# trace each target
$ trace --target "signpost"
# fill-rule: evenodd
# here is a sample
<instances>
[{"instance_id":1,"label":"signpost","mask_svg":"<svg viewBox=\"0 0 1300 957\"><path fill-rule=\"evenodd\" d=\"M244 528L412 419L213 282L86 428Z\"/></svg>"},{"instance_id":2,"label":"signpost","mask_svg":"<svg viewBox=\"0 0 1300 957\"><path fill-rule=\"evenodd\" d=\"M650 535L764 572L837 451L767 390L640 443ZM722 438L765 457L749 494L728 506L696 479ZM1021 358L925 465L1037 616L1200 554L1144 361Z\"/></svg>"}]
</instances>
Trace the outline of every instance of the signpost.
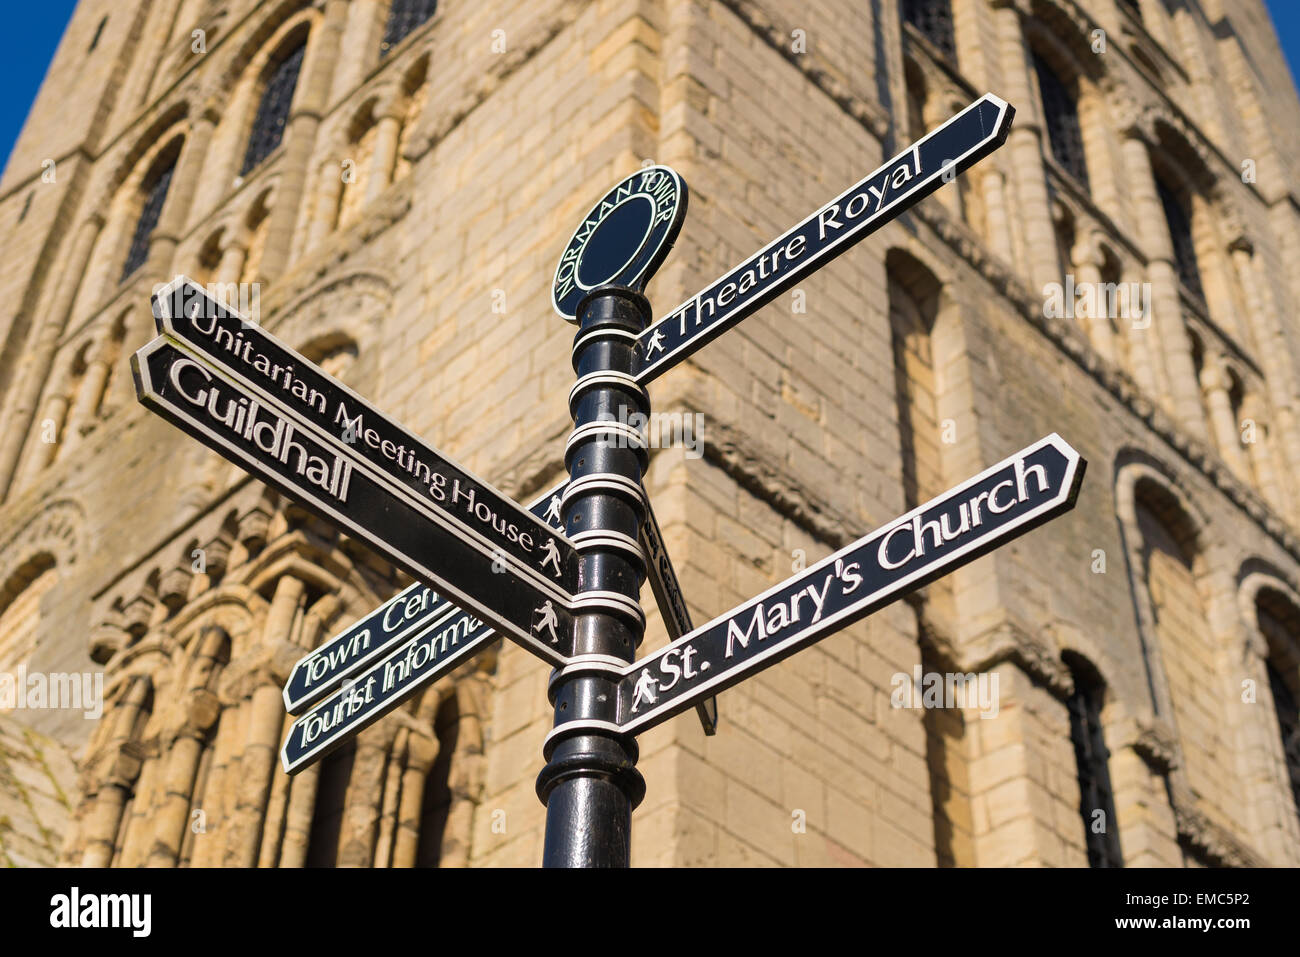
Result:
<instances>
[{"instance_id":1,"label":"signpost","mask_svg":"<svg viewBox=\"0 0 1300 957\"><path fill-rule=\"evenodd\" d=\"M424 627L380 661L340 682L338 689L298 718L290 728L281 752L281 763L287 774L295 774L326 755L403 703L414 693L489 647L500 637L486 622L453 606L450 614Z\"/></svg>"},{"instance_id":2,"label":"signpost","mask_svg":"<svg viewBox=\"0 0 1300 957\"><path fill-rule=\"evenodd\" d=\"M162 335L133 356L132 366L140 401L186 432L370 547L415 578L454 598L458 603L554 665L567 661L566 627L571 620L571 595L532 576L527 577L468 534L460 535L431 519L430 510L412 495L404 494L351 453L347 444L305 424L236 380L228 371L202 359Z\"/></svg>"},{"instance_id":3,"label":"signpost","mask_svg":"<svg viewBox=\"0 0 1300 957\"><path fill-rule=\"evenodd\" d=\"M413 694L491 646L499 636L479 620L443 599L426 600L429 588L414 584L298 662L284 689L287 710L293 715L303 711L301 701L316 701L332 690L328 697L301 716L290 729L280 754L285 773L294 774L325 756L408 699ZM370 628L383 627L382 618L404 616L415 620L407 628L387 627L395 636L360 655L348 653L363 647L357 636ZM710 696L696 704L707 734L715 733L717 721L716 701ZM538 498L529 508L536 514L560 514L552 505L564 489L564 483ZM660 545L656 553L662 570L676 588L676 578ZM323 676L309 691L299 691L314 672ZM676 624L668 624L671 637L680 637ZM658 526L649 512L646 525ZM678 592L681 615L687 612Z\"/></svg>"},{"instance_id":4,"label":"signpost","mask_svg":"<svg viewBox=\"0 0 1300 957\"><path fill-rule=\"evenodd\" d=\"M833 260L1002 145L1008 133L1015 111L1008 103L988 93L930 133L678 306L639 335L637 381L645 385L818 269Z\"/></svg>"},{"instance_id":5,"label":"signpost","mask_svg":"<svg viewBox=\"0 0 1300 957\"><path fill-rule=\"evenodd\" d=\"M297 662L283 689L286 712L296 715L343 683L345 679L384 656L398 646L416 641L448 619L463 612L451 600L417 581L361 619L331 638ZM538 498L528 507L531 513L546 522L552 515L555 525L559 522L559 493L564 489L562 484Z\"/></svg>"},{"instance_id":6,"label":"signpost","mask_svg":"<svg viewBox=\"0 0 1300 957\"><path fill-rule=\"evenodd\" d=\"M296 716L346 682L348 678L398 649L399 655L454 617L463 614L454 603L417 581L298 660L282 689L287 713ZM647 576L672 641L692 630L689 614L651 507L647 499L647 516L642 526L641 543L647 557ZM564 482L540 496L529 507L529 511L554 527L558 527ZM412 678L395 691L393 706L447 670L431 666L418 668ZM716 700L711 698L696 705L706 734L715 734L717 722ZM326 752L314 752L307 761L290 766L286 757L286 768L291 774ZM483 632L483 645L496 637L495 632Z\"/></svg>"},{"instance_id":7,"label":"signpost","mask_svg":"<svg viewBox=\"0 0 1300 957\"><path fill-rule=\"evenodd\" d=\"M286 709L297 715L281 753L284 769L295 774L505 634L555 666L547 690L556 711L536 789L547 810L545 866L627 866L632 811L644 794L635 736L694 705L708 734L716 728L715 694L1073 507L1086 464L1058 435L1049 436L699 628L694 629L641 480L648 461L644 438L627 423L650 412L647 384L1003 144L1015 112L1010 105L989 93L654 323L643 289L676 241L689 191L669 167L647 166L619 182L586 214L561 256L552 285L552 307L578 326L572 358L577 380L568 398L575 427L564 449L569 479L526 510L409 433L307 360L180 277L154 298L160 336L132 359L141 402L409 572L418 582L308 654L292 670L284 690ZM645 624L638 591L647 577L671 638L667 647L635 661Z\"/></svg>"},{"instance_id":8,"label":"signpost","mask_svg":"<svg viewBox=\"0 0 1300 957\"><path fill-rule=\"evenodd\" d=\"M619 691L619 728L622 733L641 733L693 704L702 697L722 690L878 610L890 602L967 563L1073 507L1086 463L1055 433L858 540L626 669Z\"/></svg>"},{"instance_id":9,"label":"signpost","mask_svg":"<svg viewBox=\"0 0 1300 957\"><path fill-rule=\"evenodd\" d=\"M192 282L181 277L154 294L154 313L160 333L204 357L264 403L274 404L299 423L332 440L339 450L395 489L413 497L429 517L463 541L477 547L488 560L506 563L518 574L548 588L558 585L567 594L576 588L576 552L561 533L382 414L369 403L256 324L250 323Z\"/></svg>"}]
</instances>

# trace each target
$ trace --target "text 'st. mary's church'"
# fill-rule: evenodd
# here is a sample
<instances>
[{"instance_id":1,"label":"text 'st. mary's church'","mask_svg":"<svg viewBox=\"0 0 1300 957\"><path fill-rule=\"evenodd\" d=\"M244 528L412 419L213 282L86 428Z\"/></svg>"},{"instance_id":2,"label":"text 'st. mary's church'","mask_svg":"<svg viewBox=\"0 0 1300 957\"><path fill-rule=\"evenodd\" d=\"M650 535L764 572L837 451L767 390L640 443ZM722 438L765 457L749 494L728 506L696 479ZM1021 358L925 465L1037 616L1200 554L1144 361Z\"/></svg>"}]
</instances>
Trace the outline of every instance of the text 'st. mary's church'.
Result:
<instances>
[{"instance_id":1,"label":"text 'st. mary's church'","mask_svg":"<svg viewBox=\"0 0 1300 957\"><path fill-rule=\"evenodd\" d=\"M1006 146L653 384L654 409L703 423L701 455L672 442L652 451L646 483L694 620L705 622L1048 433L1061 432L1091 464L1075 511L719 696L719 734L682 715L639 739L648 792L632 821L636 865L993 866L1300 865L1300 269L1300 105L1262 0L830 0L810 5L782 0L81 0L0 183L0 864L132 866L536 865L545 815L533 789L550 720L546 665L510 643L464 666L318 764L289 778L276 758L289 725L280 688L297 659L409 583L387 563L141 408L127 359L155 335L150 292L179 274L220 285L268 330L520 502L563 477L573 329L552 312L550 284L567 235L604 188L645 164L670 164L690 184L691 206L673 253L647 291L657 317L988 91L1017 109ZM668 640L648 588L647 653ZM954 674L980 678L954 696Z\"/></svg>"}]
</instances>

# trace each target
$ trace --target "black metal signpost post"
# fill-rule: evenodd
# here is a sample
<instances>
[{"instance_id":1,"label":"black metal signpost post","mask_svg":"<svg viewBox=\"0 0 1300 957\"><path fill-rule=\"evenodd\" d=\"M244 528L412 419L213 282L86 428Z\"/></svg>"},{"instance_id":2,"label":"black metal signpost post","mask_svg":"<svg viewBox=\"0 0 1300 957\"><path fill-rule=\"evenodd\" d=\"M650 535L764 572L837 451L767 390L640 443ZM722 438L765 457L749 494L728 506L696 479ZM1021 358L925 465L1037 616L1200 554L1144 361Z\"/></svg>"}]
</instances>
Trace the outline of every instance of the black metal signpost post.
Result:
<instances>
[{"instance_id":1,"label":"black metal signpost post","mask_svg":"<svg viewBox=\"0 0 1300 957\"><path fill-rule=\"evenodd\" d=\"M131 360L142 403L406 570L417 582L297 662L283 691L287 711L298 715L281 751L284 770L296 773L504 635L554 666L547 691L555 710L536 790L547 809L544 866L625 867L630 863L631 814L645 794L635 735L694 705L708 734L717 726L713 695L1073 507L1086 462L1059 437L1049 436L697 629L691 621L643 485L649 450L637 424L650 416L649 382L997 148L1005 140L1014 110L989 93L656 322L643 291L680 231L687 204L687 186L671 168L651 165L620 181L586 216L560 258L552 290L554 310L577 325L572 357L577 379L568 399L575 426L564 451L570 479L525 509L408 432L310 362L181 278L154 296L160 335ZM672 640L665 648L636 661L645 626L639 588L647 575Z\"/></svg>"},{"instance_id":2,"label":"black metal signpost post","mask_svg":"<svg viewBox=\"0 0 1300 957\"><path fill-rule=\"evenodd\" d=\"M543 747L547 763L537 779L537 793L547 808L544 867L626 867L630 862L631 812L644 796L645 783L636 767L637 741L617 729L618 680L642 641L645 622L638 599L646 568L639 537L647 515L641 479L649 458L642 433L630 424L650 415L649 393L634 381L636 338L651 318L650 304L640 291L668 252L680 228L687 206L686 186L670 168L651 167L627 177L594 206L559 260L552 301L559 314L579 322L572 357L577 379L569 398L575 426L564 452L571 479L564 496L564 529L580 554L579 593L575 596L572 659L549 684L556 722Z\"/></svg>"},{"instance_id":3,"label":"black metal signpost post","mask_svg":"<svg viewBox=\"0 0 1300 957\"><path fill-rule=\"evenodd\" d=\"M580 549L580 592L575 596L573 658L550 685L556 725L543 746L547 764L536 781L538 795L548 808L543 866L592 866L625 867L629 865L631 812L644 796L645 784L636 767L636 739L617 730L618 683L622 666L633 661L645 627L638 600L644 565L637 534L644 517L641 482L647 454L639 434L626 425L630 412L649 413L648 395L631 381L634 337L649 319L649 301L630 288L598 287L579 304L580 326L572 355L579 382L571 397L575 427L565 451L571 481L564 500L565 531Z\"/></svg>"}]
</instances>

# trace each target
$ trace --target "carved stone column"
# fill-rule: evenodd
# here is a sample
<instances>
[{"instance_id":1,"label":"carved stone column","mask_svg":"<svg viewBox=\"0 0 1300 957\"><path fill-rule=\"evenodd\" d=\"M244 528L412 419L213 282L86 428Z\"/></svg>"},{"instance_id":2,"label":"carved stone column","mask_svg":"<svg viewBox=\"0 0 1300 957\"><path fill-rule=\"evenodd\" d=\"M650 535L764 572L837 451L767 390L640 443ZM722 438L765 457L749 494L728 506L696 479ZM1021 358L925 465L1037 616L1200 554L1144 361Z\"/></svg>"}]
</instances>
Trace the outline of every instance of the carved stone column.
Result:
<instances>
[{"instance_id":1,"label":"carved stone column","mask_svg":"<svg viewBox=\"0 0 1300 957\"><path fill-rule=\"evenodd\" d=\"M287 268L295 229L299 219L304 183L316 139L322 113L326 107L348 5L344 0L325 0L323 19L310 38L300 79L300 85L285 135L285 152L281 162L281 174L274 207L270 212L266 245L259 270L260 276L249 277L251 281L274 280Z\"/></svg>"},{"instance_id":2,"label":"carved stone column","mask_svg":"<svg viewBox=\"0 0 1300 957\"><path fill-rule=\"evenodd\" d=\"M365 186L364 203L369 204L378 198L391 183L396 161L402 118L397 98L393 97L376 109L378 117L375 140Z\"/></svg>"},{"instance_id":3,"label":"carved stone column","mask_svg":"<svg viewBox=\"0 0 1300 957\"><path fill-rule=\"evenodd\" d=\"M114 731L106 747L107 759L91 810L85 825L85 848L81 863L82 867L108 867L112 863L123 812L143 763L143 754L133 738L134 730L151 690L148 678L138 677L132 680L112 716Z\"/></svg>"},{"instance_id":4,"label":"carved stone column","mask_svg":"<svg viewBox=\"0 0 1300 957\"><path fill-rule=\"evenodd\" d=\"M343 186L343 170L339 161L333 156L323 162L318 174L316 197L316 209L309 227L310 231L306 247L309 252L316 247L335 229Z\"/></svg>"},{"instance_id":5,"label":"carved stone column","mask_svg":"<svg viewBox=\"0 0 1300 957\"><path fill-rule=\"evenodd\" d=\"M188 221L201 172L218 118L213 111L205 109L195 116L181 150L159 219L151 236L146 274L163 277L169 276L175 264L175 253Z\"/></svg>"},{"instance_id":6,"label":"carved stone column","mask_svg":"<svg viewBox=\"0 0 1300 957\"><path fill-rule=\"evenodd\" d=\"M1152 292L1153 325L1168 381L1168 394L1161 397L1178 423L1200 439L1208 439L1208 430L1199 397L1198 379L1193 364L1190 341L1183 318L1180 296L1180 281L1174 263L1173 244L1157 192L1155 177L1146 143L1136 129L1131 129L1125 137L1122 147L1131 196L1136 208L1142 247L1148 258L1147 270Z\"/></svg>"},{"instance_id":7,"label":"carved stone column","mask_svg":"<svg viewBox=\"0 0 1300 957\"><path fill-rule=\"evenodd\" d=\"M1269 283L1260 281L1259 266L1253 247L1244 237L1240 237L1230 245L1231 256L1246 298L1259 357L1265 372L1268 396L1275 415L1270 434L1273 447L1273 456L1281 475L1300 476L1300 422L1297 417L1296 394L1296 372L1280 321L1281 313L1277 306ZM1278 501L1278 505L1289 518L1296 520L1300 496L1296 496L1294 501L1284 494Z\"/></svg>"},{"instance_id":8,"label":"carved stone column","mask_svg":"<svg viewBox=\"0 0 1300 957\"><path fill-rule=\"evenodd\" d=\"M260 665L250 674L253 690L247 702L248 713L247 724L239 766L240 770L232 832L227 840L226 863L230 866L251 867L257 863L263 820L271 788L272 776L278 766L278 753L285 714L280 684L269 668ZM293 575L284 575L278 580L265 624L259 651L267 651L290 636L293 625L305 597L305 584Z\"/></svg>"},{"instance_id":9,"label":"carved stone column","mask_svg":"<svg viewBox=\"0 0 1300 957\"><path fill-rule=\"evenodd\" d=\"M304 866L307 858L320 774L321 762L317 762L296 775L291 782L289 800L286 808L284 833L281 843L279 866L287 868Z\"/></svg>"},{"instance_id":10,"label":"carved stone column","mask_svg":"<svg viewBox=\"0 0 1300 957\"><path fill-rule=\"evenodd\" d=\"M1036 291L1061 280L1042 146L1043 130L1033 105L1036 101L1030 82L1030 69L1020 12L1013 0L1000 0L994 5L998 53L1002 66L1005 89L1002 94L1019 112L1008 137L1007 149L1011 162L1017 199L1018 225L1022 233L1022 246L1026 260L1021 266Z\"/></svg>"},{"instance_id":11,"label":"carved stone column","mask_svg":"<svg viewBox=\"0 0 1300 957\"><path fill-rule=\"evenodd\" d=\"M153 840L147 867L175 867L178 861L186 830L190 823L190 812L198 767L208 735L221 713L221 707L215 695L203 687L188 690L184 723L176 732L165 754L166 768L163 776L161 805L155 813L153 821Z\"/></svg>"},{"instance_id":12,"label":"carved stone column","mask_svg":"<svg viewBox=\"0 0 1300 957\"><path fill-rule=\"evenodd\" d=\"M1199 379L1216 443L1222 457L1238 477L1247 482L1251 479L1249 464L1242 450L1238 423L1231 403L1229 378L1220 357L1207 357Z\"/></svg>"},{"instance_id":13,"label":"carved stone column","mask_svg":"<svg viewBox=\"0 0 1300 957\"><path fill-rule=\"evenodd\" d=\"M60 446L67 438L64 427L70 402L66 393L68 386L61 380L54 384L42 410L41 416L34 422L30 452L18 485L24 487L32 482L56 457ZM46 432L53 432L53 441L45 441Z\"/></svg>"},{"instance_id":14,"label":"carved stone column","mask_svg":"<svg viewBox=\"0 0 1300 957\"><path fill-rule=\"evenodd\" d=\"M93 348L69 416L68 438L78 438L93 428L111 371L110 362L118 344L113 339L111 326L101 329L98 339Z\"/></svg>"},{"instance_id":15,"label":"carved stone column","mask_svg":"<svg viewBox=\"0 0 1300 957\"><path fill-rule=\"evenodd\" d=\"M382 805L380 809L379 825L372 865L378 867L392 867L392 854L396 829L398 825L399 804L401 799L401 787L411 729L403 727L398 730L390 752L384 777Z\"/></svg>"},{"instance_id":16,"label":"carved stone column","mask_svg":"<svg viewBox=\"0 0 1300 957\"><path fill-rule=\"evenodd\" d=\"M1015 260L1009 212L1004 187L1004 177L999 169L990 169L984 173L981 179L986 213L987 238L994 252L1008 264L1013 264Z\"/></svg>"},{"instance_id":17,"label":"carved stone column","mask_svg":"<svg viewBox=\"0 0 1300 957\"><path fill-rule=\"evenodd\" d=\"M56 350L74 304L92 251L104 222L99 213L92 213L79 227L46 315L38 317L29 336L10 397L3 416L5 427L0 430L0 499L7 493L14 479L22 450L32 426L42 391L48 379Z\"/></svg>"},{"instance_id":18,"label":"carved stone column","mask_svg":"<svg viewBox=\"0 0 1300 957\"><path fill-rule=\"evenodd\" d=\"M1076 286L1090 291L1089 301L1091 305L1083 310L1078 316L1093 347L1101 357L1112 363L1117 362L1115 343L1105 299L1102 294L1102 272L1103 256L1095 236L1088 236L1076 244L1071 254Z\"/></svg>"},{"instance_id":19,"label":"carved stone column","mask_svg":"<svg viewBox=\"0 0 1300 957\"><path fill-rule=\"evenodd\" d=\"M248 239L238 230L229 230L221 239L221 255L215 274L216 281L220 283L237 283L241 281L248 250Z\"/></svg>"},{"instance_id":20,"label":"carved stone column","mask_svg":"<svg viewBox=\"0 0 1300 957\"><path fill-rule=\"evenodd\" d=\"M1260 396L1252 392L1246 392L1241 409L1243 423L1247 421L1253 423L1254 429L1253 441L1244 442L1244 449L1258 490L1268 503L1282 515L1289 514L1290 502L1283 485L1278 479L1279 474L1274 465L1281 464L1279 442L1274 424L1268 421L1265 405Z\"/></svg>"},{"instance_id":21,"label":"carved stone column","mask_svg":"<svg viewBox=\"0 0 1300 957\"><path fill-rule=\"evenodd\" d=\"M439 741L429 733L412 729L407 739L406 763L401 780L401 799L397 812L397 827L393 843L392 867L414 867L417 862L421 831L423 802L428 775L439 753Z\"/></svg>"}]
</instances>

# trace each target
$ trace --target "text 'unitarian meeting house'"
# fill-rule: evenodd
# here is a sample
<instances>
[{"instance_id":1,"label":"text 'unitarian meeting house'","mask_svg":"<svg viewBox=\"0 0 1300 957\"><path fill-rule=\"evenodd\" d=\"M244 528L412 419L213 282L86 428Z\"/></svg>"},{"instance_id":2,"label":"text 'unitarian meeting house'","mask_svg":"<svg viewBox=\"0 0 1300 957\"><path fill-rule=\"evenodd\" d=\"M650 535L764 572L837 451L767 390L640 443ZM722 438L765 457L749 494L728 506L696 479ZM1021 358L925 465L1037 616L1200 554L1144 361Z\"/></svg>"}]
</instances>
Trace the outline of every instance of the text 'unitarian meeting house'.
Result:
<instances>
[{"instance_id":1,"label":"text 'unitarian meeting house'","mask_svg":"<svg viewBox=\"0 0 1300 957\"><path fill-rule=\"evenodd\" d=\"M550 281L567 235L608 186L647 162L672 165L694 194L679 242L648 292L659 316L987 91L1018 111L1005 147L653 385L655 410L701 417L702 458L680 444L653 451L646 482L694 619L700 624L1052 431L1090 462L1076 510L720 696L716 737L686 713L640 738L647 795L632 819L636 865L1300 865L1300 321L1300 104L1261 0L81 0L0 183L0 865L537 865L545 814L533 789L550 720L546 664L511 643L466 665L320 763L290 779L277 760L288 722L280 689L296 659L408 582L368 551L140 407L127 359L155 335L149 292L175 276L232 284L267 329L520 502L562 478L573 329L550 310ZM980 695L924 695L950 674L979 675ZM646 652L668 640L649 590Z\"/></svg>"}]
</instances>

